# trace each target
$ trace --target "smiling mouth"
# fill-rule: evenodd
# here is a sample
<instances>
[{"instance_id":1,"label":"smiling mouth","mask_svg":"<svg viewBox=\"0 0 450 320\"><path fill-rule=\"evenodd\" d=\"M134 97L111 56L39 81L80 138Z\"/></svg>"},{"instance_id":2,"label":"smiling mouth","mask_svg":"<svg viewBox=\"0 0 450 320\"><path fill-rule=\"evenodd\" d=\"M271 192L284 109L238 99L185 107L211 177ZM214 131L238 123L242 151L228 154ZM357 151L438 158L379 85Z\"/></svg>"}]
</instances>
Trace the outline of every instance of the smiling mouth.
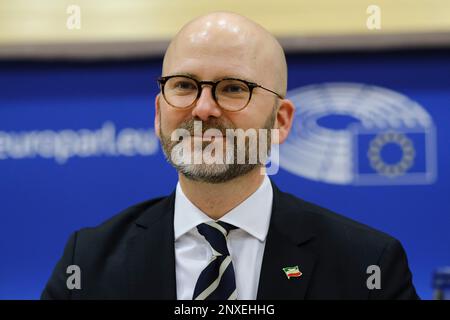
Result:
<instances>
[{"instance_id":1,"label":"smiling mouth","mask_svg":"<svg viewBox=\"0 0 450 320\"><path fill-rule=\"evenodd\" d=\"M205 134L201 135L191 135L191 137L195 137L208 138L215 138L219 137L222 138L225 136L221 135Z\"/></svg>"},{"instance_id":2,"label":"smiling mouth","mask_svg":"<svg viewBox=\"0 0 450 320\"><path fill-rule=\"evenodd\" d=\"M203 136L205 137L199 136L190 136L194 139L192 140L201 140L205 142L213 142L217 140L215 139L223 139L226 137L220 136Z\"/></svg>"}]
</instances>

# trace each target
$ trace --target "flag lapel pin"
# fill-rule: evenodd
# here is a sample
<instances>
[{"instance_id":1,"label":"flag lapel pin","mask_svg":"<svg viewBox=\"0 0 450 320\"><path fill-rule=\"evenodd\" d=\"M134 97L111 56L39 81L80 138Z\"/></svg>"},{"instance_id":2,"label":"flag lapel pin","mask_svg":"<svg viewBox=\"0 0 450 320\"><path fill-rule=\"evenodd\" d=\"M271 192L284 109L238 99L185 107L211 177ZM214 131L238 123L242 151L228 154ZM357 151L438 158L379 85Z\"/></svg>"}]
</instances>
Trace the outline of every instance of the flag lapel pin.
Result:
<instances>
[{"instance_id":1,"label":"flag lapel pin","mask_svg":"<svg viewBox=\"0 0 450 320\"><path fill-rule=\"evenodd\" d=\"M302 274L303 273L299 270L298 266L295 266L291 267L285 267L282 269L286 275L288 279L293 278L297 278L301 276Z\"/></svg>"}]
</instances>

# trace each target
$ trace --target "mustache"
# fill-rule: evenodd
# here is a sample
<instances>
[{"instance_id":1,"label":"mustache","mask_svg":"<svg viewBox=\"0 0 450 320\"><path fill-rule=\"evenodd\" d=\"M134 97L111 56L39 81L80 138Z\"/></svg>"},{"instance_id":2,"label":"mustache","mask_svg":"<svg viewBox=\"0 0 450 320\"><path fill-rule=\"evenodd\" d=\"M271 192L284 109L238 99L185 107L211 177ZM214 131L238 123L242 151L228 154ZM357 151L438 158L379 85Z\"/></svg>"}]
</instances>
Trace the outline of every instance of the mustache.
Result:
<instances>
[{"instance_id":1,"label":"mustache","mask_svg":"<svg viewBox=\"0 0 450 320\"><path fill-rule=\"evenodd\" d=\"M226 136L226 130L229 129L237 129L237 127L230 123L223 123L223 121L219 121L218 119L212 118L213 119L207 121L203 121L198 119L191 119L187 121L181 123L178 127L179 129L183 129L188 130L192 137L194 134L194 123L198 122L197 123L197 127L199 122L201 122L202 134L202 135L209 129L215 129L220 131L222 135Z\"/></svg>"}]
</instances>

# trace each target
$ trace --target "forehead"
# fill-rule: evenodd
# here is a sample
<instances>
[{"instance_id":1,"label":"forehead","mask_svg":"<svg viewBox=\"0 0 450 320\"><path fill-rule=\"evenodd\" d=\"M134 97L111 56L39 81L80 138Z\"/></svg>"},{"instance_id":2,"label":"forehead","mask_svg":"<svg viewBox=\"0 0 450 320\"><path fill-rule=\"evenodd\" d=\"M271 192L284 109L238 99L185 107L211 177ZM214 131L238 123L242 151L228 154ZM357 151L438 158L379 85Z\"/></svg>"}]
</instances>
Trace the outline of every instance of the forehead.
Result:
<instances>
[{"instance_id":1,"label":"forehead","mask_svg":"<svg viewBox=\"0 0 450 320\"><path fill-rule=\"evenodd\" d=\"M206 61L206 59L201 59L182 57L172 67L168 68L164 75L188 75L199 80L210 80L215 81L227 77L236 78L253 82L258 79L258 75L255 69L247 65L240 63L231 63L228 61L224 61L213 59L213 61Z\"/></svg>"},{"instance_id":2,"label":"forehead","mask_svg":"<svg viewBox=\"0 0 450 320\"><path fill-rule=\"evenodd\" d=\"M199 78L207 79L211 80L223 77L233 77L251 80L255 80L258 76L258 67L260 58L255 47L255 41L250 38L246 35L227 32L218 33L198 32L179 36L168 51L165 58L163 71L164 75L187 73L192 74Z\"/></svg>"}]
</instances>

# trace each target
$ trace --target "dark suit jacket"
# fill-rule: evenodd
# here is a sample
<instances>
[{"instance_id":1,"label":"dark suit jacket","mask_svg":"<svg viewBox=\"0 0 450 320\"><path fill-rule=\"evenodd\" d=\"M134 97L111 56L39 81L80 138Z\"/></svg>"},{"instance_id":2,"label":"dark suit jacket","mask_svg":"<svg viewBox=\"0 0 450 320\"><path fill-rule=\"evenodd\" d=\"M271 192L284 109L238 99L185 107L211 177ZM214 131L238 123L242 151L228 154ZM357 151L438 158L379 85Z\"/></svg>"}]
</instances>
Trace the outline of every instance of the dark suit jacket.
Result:
<instances>
[{"instance_id":1,"label":"dark suit jacket","mask_svg":"<svg viewBox=\"0 0 450 320\"><path fill-rule=\"evenodd\" d=\"M283 192L272 182L273 192L273 203L271 220L264 253L257 296L258 299L417 299L405 253L399 241L388 235ZM174 244L174 207L175 191L167 197L156 198L131 207L95 228L86 228L72 234L66 246L62 257L56 266L42 294L41 299L176 299L175 253ZM81 270L81 289L67 290L66 281L69 276L66 272L68 265L78 265ZM369 275L366 268L371 265L379 265L381 272L381 289L369 290L366 283ZM302 273L301 277L288 279L281 268L297 265Z\"/></svg>"}]
</instances>

